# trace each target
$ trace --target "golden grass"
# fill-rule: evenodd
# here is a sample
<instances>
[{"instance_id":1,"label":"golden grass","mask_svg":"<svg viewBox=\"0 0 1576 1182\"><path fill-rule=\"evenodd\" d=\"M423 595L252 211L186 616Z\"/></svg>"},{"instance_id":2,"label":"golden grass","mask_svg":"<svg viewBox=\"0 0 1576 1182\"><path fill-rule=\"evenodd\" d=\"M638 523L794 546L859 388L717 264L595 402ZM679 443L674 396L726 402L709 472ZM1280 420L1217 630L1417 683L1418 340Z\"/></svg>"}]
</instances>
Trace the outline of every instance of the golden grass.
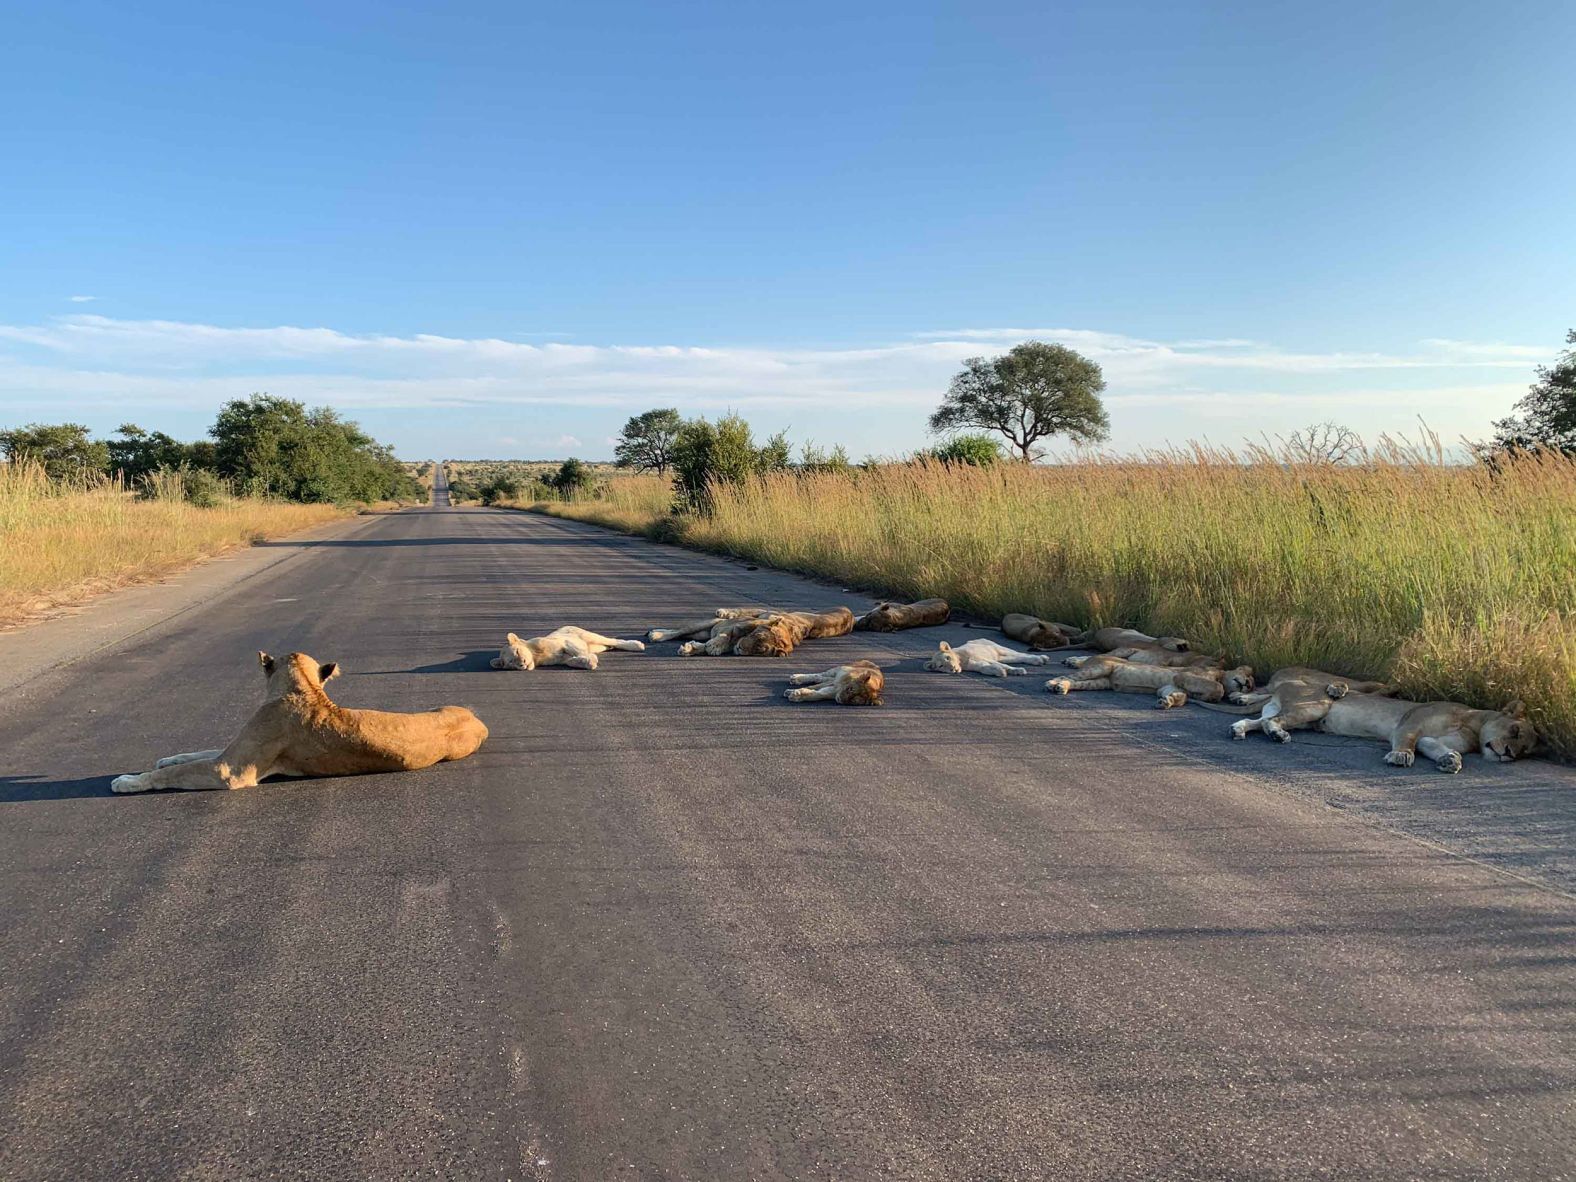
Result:
<instances>
[{"instance_id":1,"label":"golden grass","mask_svg":"<svg viewBox=\"0 0 1576 1182\"><path fill-rule=\"evenodd\" d=\"M1120 623L1191 637L1201 648L1226 650L1262 670L1300 663L1351 675L1394 677L1410 698L1442 697L1493 707L1520 696L1561 755L1576 756L1576 462L1556 457L1524 458L1499 468L1445 464L1433 453L1390 447L1358 466L1288 466L1265 456L1202 451L1054 466L981 469L899 464L845 475L779 475L716 491L713 517L670 519L666 484L652 477L617 479L603 500L542 506L543 511L657 535L906 597L943 596L960 609L988 618L1016 610L1084 625Z\"/></svg>"},{"instance_id":2,"label":"golden grass","mask_svg":"<svg viewBox=\"0 0 1576 1182\"><path fill-rule=\"evenodd\" d=\"M0 627L13 625L30 616L83 600L112 587L158 577L241 544L276 537L344 515L345 511L329 505L301 505L244 499L228 500L215 508L197 508L173 499L139 500L114 481L77 489L53 488L39 471L25 466L0 465Z\"/></svg>"}]
</instances>

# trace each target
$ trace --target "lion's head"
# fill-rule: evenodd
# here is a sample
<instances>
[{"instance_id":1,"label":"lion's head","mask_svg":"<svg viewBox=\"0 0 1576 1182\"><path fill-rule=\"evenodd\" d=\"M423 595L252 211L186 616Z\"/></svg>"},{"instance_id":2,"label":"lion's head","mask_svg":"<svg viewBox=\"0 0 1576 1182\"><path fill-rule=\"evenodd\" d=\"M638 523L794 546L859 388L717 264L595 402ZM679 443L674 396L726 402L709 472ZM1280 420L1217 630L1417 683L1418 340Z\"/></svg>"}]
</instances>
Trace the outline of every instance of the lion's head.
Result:
<instances>
[{"instance_id":1,"label":"lion's head","mask_svg":"<svg viewBox=\"0 0 1576 1182\"><path fill-rule=\"evenodd\" d=\"M320 689L325 682L339 675L338 663L320 664L305 653L293 652L278 660L260 650L257 655L266 680L266 696L270 699L279 698L300 690Z\"/></svg>"},{"instance_id":2,"label":"lion's head","mask_svg":"<svg viewBox=\"0 0 1576 1182\"><path fill-rule=\"evenodd\" d=\"M925 667L928 671L934 671L958 674L963 672L962 661L949 643L944 641L939 643L937 652L930 657Z\"/></svg>"},{"instance_id":3,"label":"lion's head","mask_svg":"<svg viewBox=\"0 0 1576 1182\"><path fill-rule=\"evenodd\" d=\"M1243 665L1224 672L1221 679L1226 695L1251 693L1255 687L1253 672L1250 666Z\"/></svg>"},{"instance_id":4,"label":"lion's head","mask_svg":"<svg viewBox=\"0 0 1576 1182\"><path fill-rule=\"evenodd\" d=\"M1499 712L1493 713L1480 730L1480 744L1484 758L1492 761L1509 762L1531 753L1537 745L1538 737L1532 723L1525 718L1524 704L1518 699L1509 703Z\"/></svg>"},{"instance_id":5,"label":"lion's head","mask_svg":"<svg viewBox=\"0 0 1576 1182\"><path fill-rule=\"evenodd\" d=\"M527 644L515 634L511 632L506 636L506 643L499 656L491 661L491 667L496 669L531 670L535 668L534 654Z\"/></svg>"},{"instance_id":6,"label":"lion's head","mask_svg":"<svg viewBox=\"0 0 1576 1182\"><path fill-rule=\"evenodd\" d=\"M765 656L780 657L789 655L795 650L796 638L788 622L780 617L768 617L739 639L733 649L735 654L743 656Z\"/></svg>"}]
</instances>

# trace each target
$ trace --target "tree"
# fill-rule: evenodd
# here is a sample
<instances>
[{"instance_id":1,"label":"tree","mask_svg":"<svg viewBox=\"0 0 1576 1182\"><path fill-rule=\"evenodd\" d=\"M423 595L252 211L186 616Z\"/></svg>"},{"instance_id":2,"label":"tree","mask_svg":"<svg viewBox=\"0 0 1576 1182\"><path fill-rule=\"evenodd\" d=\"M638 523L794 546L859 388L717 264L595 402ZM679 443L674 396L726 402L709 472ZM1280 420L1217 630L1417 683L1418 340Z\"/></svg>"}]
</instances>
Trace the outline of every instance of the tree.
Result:
<instances>
[{"instance_id":1,"label":"tree","mask_svg":"<svg viewBox=\"0 0 1576 1182\"><path fill-rule=\"evenodd\" d=\"M32 424L0 432L0 450L11 463L31 462L40 465L49 479L57 481L100 477L109 470L109 449L104 442L90 439L88 426L75 423L50 424Z\"/></svg>"},{"instance_id":2,"label":"tree","mask_svg":"<svg viewBox=\"0 0 1576 1182\"><path fill-rule=\"evenodd\" d=\"M709 512L711 489L720 483L740 483L755 474L786 469L792 456L785 433L779 432L762 447L756 447L748 422L736 413L728 413L712 424L703 418L684 422L676 436L672 456L675 492L681 509Z\"/></svg>"},{"instance_id":3,"label":"tree","mask_svg":"<svg viewBox=\"0 0 1576 1182\"><path fill-rule=\"evenodd\" d=\"M676 408L652 409L629 419L622 430L615 445L615 465L622 468L632 468L637 472L652 471L665 476L672 463L674 443L683 422Z\"/></svg>"},{"instance_id":4,"label":"tree","mask_svg":"<svg viewBox=\"0 0 1576 1182\"><path fill-rule=\"evenodd\" d=\"M197 445L185 444L162 432L150 432L133 423L124 423L117 429L116 436L107 443L110 470L119 472L129 484L161 470L175 470L208 466L196 462ZM207 445L202 445L205 452L210 450Z\"/></svg>"},{"instance_id":5,"label":"tree","mask_svg":"<svg viewBox=\"0 0 1576 1182\"><path fill-rule=\"evenodd\" d=\"M946 465L965 465L985 467L998 463L1002 458L1001 446L995 438L985 433L964 433L952 437L939 446L923 454L925 457Z\"/></svg>"},{"instance_id":6,"label":"tree","mask_svg":"<svg viewBox=\"0 0 1576 1182\"><path fill-rule=\"evenodd\" d=\"M1536 371L1539 379L1514 406L1521 413L1496 422L1494 444L1497 449L1554 450L1576 455L1576 328L1567 333L1566 344L1574 346L1560 355L1552 367L1539 366Z\"/></svg>"},{"instance_id":7,"label":"tree","mask_svg":"<svg viewBox=\"0 0 1576 1182\"><path fill-rule=\"evenodd\" d=\"M562 463L557 472L545 482L562 496L571 498L591 489L595 483L595 476L589 465L573 456Z\"/></svg>"},{"instance_id":8,"label":"tree","mask_svg":"<svg viewBox=\"0 0 1576 1182\"><path fill-rule=\"evenodd\" d=\"M806 472L846 473L852 469L852 463L843 445L835 445L829 453L812 442L806 442L801 449L800 470Z\"/></svg>"},{"instance_id":9,"label":"tree","mask_svg":"<svg viewBox=\"0 0 1576 1182\"><path fill-rule=\"evenodd\" d=\"M1040 439L1064 433L1080 443L1106 439L1110 423L1098 395L1106 387L1100 366L1065 347L1031 340L994 359L972 358L965 361L963 370L954 378L946 398L929 420L931 432L939 434L967 427L1005 435L1025 463L1039 455L1034 445Z\"/></svg>"},{"instance_id":10,"label":"tree","mask_svg":"<svg viewBox=\"0 0 1576 1182\"><path fill-rule=\"evenodd\" d=\"M1364 445L1360 436L1353 430L1337 423L1327 421L1299 429L1284 440L1282 450L1286 461L1295 464L1320 465L1335 465L1347 463L1360 459L1364 452Z\"/></svg>"}]
</instances>

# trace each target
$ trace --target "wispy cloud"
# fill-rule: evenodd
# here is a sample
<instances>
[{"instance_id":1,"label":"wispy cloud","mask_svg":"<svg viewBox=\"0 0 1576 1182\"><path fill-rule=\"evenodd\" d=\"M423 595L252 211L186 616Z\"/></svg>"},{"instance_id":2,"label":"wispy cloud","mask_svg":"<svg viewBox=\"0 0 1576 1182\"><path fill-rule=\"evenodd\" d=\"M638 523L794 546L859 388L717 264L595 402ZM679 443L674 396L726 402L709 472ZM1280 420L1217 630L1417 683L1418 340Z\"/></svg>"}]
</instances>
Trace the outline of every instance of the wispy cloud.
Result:
<instances>
[{"instance_id":1,"label":"wispy cloud","mask_svg":"<svg viewBox=\"0 0 1576 1182\"><path fill-rule=\"evenodd\" d=\"M75 303L84 303L96 301L99 297L91 295L72 295L68 297L69 301Z\"/></svg>"},{"instance_id":2,"label":"wispy cloud","mask_svg":"<svg viewBox=\"0 0 1576 1182\"><path fill-rule=\"evenodd\" d=\"M1068 328L972 328L916 333L895 342L836 348L678 344L600 345L437 335L350 334L324 327L241 327L78 314L25 325L0 325L0 417L10 408L70 405L88 408L132 405L207 410L226 398L261 389L350 408L550 406L588 411L554 447L582 449L582 439L600 439L614 418L655 405L677 405L689 413L760 407L817 435L834 438L836 420L858 414L883 414L916 436L962 359L1035 338L1070 345L1102 364L1119 442L1150 442L1156 430L1185 439L1189 417L1239 417L1250 407L1284 425L1351 412L1368 420L1389 407L1410 419L1418 410L1444 406L1462 422L1429 421L1448 432L1497 418L1525 388L1534 362L1552 355L1546 347L1433 339L1396 352L1295 351L1236 337L1164 341L1099 330Z\"/></svg>"}]
</instances>

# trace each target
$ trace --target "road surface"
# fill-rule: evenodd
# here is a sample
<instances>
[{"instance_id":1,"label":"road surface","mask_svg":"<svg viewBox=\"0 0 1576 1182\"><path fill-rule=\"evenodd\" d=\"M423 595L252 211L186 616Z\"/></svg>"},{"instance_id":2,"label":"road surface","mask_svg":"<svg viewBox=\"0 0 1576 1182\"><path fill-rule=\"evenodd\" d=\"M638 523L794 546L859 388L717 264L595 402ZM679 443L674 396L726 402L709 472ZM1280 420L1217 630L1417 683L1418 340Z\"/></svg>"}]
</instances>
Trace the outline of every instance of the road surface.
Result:
<instances>
[{"instance_id":1,"label":"road surface","mask_svg":"<svg viewBox=\"0 0 1576 1182\"><path fill-rule=\"evenodd\" d=\"M496 672L487 666L509 629L528 635L568 622L624 636L725 603L867 604L838 588L537 516L445 506L358 521L315 541L273 543L286 558L190 610L13 688L0 708L0 859L6 891L0 954L0 1178L175 1178L1560 1178L1576 1176L1576 947L1572 943L1570 774L1543 764L1439 774L1385 768L1370 745L1229 743L1220 717L1101 694L1053 701L1032 677L1006 683L922 673L920 653L963 628L822 641L786 661L675 658L671 646L604 657L600 671ZM463 702L489 723L492 738L474 759L401 776L271 784L248 792L110 797L110 776L229 738L259 700L258 648L342 662L339 702L403 710ZM884 710L791 705L781 698L785 674L859 656L893 663Z\"/></svg>"}]
</instances>

